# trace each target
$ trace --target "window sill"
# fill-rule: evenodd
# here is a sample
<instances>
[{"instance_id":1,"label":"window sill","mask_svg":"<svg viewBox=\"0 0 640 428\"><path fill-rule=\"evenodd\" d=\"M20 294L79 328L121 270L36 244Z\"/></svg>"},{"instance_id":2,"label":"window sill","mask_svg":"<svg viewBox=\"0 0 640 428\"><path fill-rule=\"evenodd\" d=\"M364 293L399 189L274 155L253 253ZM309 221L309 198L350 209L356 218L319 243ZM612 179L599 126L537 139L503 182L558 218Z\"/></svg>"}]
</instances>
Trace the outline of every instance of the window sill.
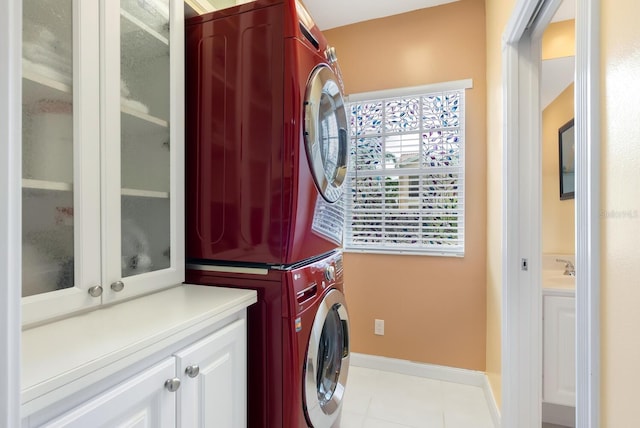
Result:
<instances>
[{"instance_id":1,"label":"window sill","mask_svg":"<svg viewBox=\"0 0 640 428\"><path fill-rule=\"evenodd\" d=\"M343 253L366 254L382 254L387 255L412 256L446 257L464 258L464 252L455 252L433 251L405 250L379 249L375 249L345 248L343 248Z\"/></svg>"}]
</instances>

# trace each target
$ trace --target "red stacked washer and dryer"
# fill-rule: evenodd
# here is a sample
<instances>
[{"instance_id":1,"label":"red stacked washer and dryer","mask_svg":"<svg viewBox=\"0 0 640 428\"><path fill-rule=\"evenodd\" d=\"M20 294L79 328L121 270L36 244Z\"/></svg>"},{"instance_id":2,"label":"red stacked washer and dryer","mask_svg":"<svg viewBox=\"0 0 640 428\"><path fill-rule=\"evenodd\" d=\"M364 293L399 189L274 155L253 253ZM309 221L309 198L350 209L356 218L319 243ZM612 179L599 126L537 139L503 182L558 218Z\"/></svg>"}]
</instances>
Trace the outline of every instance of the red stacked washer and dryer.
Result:
<instances>
[{"instance_id":1,"label":"red stacked washer and dryer","mask_svg":"<svg viewBox=\"0 0 640 428\"><path fill-rule=\"evenodd\" d=\"M186 20L187 141L187 283L257 289L259 302L248 309L248 368L247 426L264 428L339 427L350 353L348 315L343 292L342 243L343 213L340 200L346 173L348 148L347 117L342 95L343 89L335 54L301 3L295 0L257 0Z\"/></svg>"}]
</instances>

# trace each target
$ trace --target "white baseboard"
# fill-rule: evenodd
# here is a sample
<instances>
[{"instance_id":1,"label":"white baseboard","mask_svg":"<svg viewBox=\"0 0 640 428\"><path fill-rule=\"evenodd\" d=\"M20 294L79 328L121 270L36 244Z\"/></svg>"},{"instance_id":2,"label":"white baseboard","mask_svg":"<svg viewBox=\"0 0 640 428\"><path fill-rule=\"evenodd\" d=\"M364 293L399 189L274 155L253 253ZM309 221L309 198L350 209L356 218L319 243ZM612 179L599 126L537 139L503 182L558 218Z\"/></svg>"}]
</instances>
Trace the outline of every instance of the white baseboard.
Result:
<instances>
[{"instance_id":1,"label":"white baseboard","mask_svg":"<svg viewBox=\"0 0 640 428\"><path fill-rule=\"evenodd\" d=\"M416 362L379 356L355 353L351 353L350 358L350 364L354 366L386 371L431 379L463 384L482 388L485 396L490 413L496 428L500 427L500 414L487 377L483 372L471 370Z\"/></svg>"},{"instance_id":2,"label":"white baseboard","mask_svg":"<svg viewBox=\"0 0 640 428\"><path fill-rule=\"evenodd\" d=\"M488 408L494 424L495 428L501 428L501 419L500 410L495 399L488 377L485 374L484 377L483 389L487 402Z\"/></svg>"}]
</instances>

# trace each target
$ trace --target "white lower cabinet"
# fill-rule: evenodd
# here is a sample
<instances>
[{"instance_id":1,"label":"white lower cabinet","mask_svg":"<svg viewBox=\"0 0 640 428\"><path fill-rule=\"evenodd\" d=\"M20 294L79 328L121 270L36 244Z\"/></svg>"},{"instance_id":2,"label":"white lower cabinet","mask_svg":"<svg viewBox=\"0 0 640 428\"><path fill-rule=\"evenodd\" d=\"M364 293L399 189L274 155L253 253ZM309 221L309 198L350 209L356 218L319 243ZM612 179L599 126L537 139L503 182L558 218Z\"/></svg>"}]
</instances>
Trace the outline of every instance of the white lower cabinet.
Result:
<instances>
[{"instance_id":1,"label":"white lower cabinet","mask_svg":"<svg viewBox=\"0 0 640 428\"><path fill-rule=\"evenodd\" d=\"M176 418L175 393L169 391L163 386L166 380L175 378L175 358L168 358L160 363L153 366L131 379L90 400L44 426L50 428L120 427L135 428L151 427L164 428L174 427Z\"/></svg>"},{"instance_id":2,"label":"white lower cabinet","mask_svg":"<svg viewBox=\"0 0 640 428\"><path fill-rule=\"evenodd\" d=\"M543 305L544 309L543 330L543 402L567 406L575 407L575 393L576 389L575 374L575 297L571 295L544 295Z\"/></svg>"},{"instance_id":3,"label":"white lower cabinet","mask_svg":"<svg viewBox=\"0 0 640 428\"><path fill-rule=\"evenodd\" d=\"M36 425L48 428L85 428L90 427L117 428L164 428L177 427L187 428L222 427L237 428L246 427L246 323L242 317L217 331L176 352L125 381L90 399L51 421Z\"/></svg>"},{"instance_id":4,"label":"white lower cabinet","mask_svg":"<svg viewBox=\"0 0 640 428\"><path fill-rule=\"evenodd\" d=\"M183 428L196 427L246 427L246 330L243 322L238 321L176 354L178 374L181 374L182 382L178 396L178 426Z\"/></svg>"}]
</instances>

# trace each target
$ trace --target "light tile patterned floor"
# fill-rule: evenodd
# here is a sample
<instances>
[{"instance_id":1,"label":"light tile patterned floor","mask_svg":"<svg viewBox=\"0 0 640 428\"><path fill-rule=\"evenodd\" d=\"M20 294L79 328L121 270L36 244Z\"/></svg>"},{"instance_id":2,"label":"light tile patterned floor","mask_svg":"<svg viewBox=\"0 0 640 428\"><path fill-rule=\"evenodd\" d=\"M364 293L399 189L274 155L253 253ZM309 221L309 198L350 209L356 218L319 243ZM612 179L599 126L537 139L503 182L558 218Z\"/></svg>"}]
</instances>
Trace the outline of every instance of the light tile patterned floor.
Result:
<instances>
[{"instance_id":1,"label":"light tile patterned floor","mask_svg":"<svg viewBox=\"0 0 640 428\"><path fill-rule=\"evenodd\" d=\"M490 415L483 390L479 387L465 385L352 366L350 366L342 418L341 428L495 428Z\"/></svg>"}]
</instances>

